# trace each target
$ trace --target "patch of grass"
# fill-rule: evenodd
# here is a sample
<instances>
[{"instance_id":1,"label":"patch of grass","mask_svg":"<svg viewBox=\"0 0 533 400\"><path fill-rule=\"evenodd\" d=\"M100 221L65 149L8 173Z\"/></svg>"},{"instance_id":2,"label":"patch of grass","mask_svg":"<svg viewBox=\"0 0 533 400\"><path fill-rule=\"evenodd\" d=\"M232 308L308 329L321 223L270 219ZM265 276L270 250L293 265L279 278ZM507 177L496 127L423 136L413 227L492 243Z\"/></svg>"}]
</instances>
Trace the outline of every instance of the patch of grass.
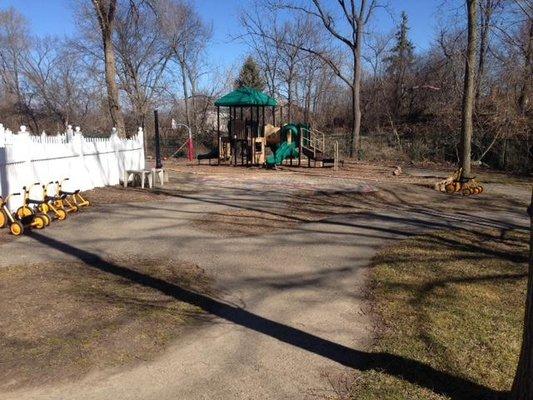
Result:
<instances>
[{"instance_id":1,"label":"patch of grass","mask_svg":"<svg viewBox=\"0 0 533 400\"><path fill-rule=\"evenodd\" d=\"M510 389L518 358L522 329L527 275L528 233L509 231L502 238L502 232L496 230L472 232L462 231L438 232L409 239L382 251L375 259L373 266L373 283L370 294L377 317L378 335L372 351L389 353L421 362L439 370L476 383L495 391L506 391ZM427 389L402 380L400 376L391 376L379 371L360 372L350 397L357 400L384 399L448 399L431 391L432 382L427 382ZM460 398L461 388L451 388Z\"/></svg>"},{"instance_id":2,"label":"patch of grass","mask_svg":"<svg viewBox=\"0 0 533 400\"><path fill-rule=\"evenodd\" d=\"M78 378L91 370L122 366L152 358L182 333L184 324L203 315L199 309L124 278L92 268L80 262L16 266L0 269L0 389L9 390L25 386ZM120 259L112 263L198 292L209 293L210 281L198 266L174 260L158 260Z\"/></svg>"}]
</instances>

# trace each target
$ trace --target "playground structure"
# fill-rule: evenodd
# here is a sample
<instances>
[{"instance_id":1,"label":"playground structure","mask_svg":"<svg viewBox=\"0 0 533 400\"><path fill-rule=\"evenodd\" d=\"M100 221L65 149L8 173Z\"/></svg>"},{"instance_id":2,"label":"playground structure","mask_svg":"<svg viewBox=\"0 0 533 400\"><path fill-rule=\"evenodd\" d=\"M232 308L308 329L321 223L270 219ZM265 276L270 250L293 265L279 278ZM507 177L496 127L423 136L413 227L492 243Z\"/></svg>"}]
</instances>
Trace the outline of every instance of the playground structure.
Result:
<instances>
[{"instance_id":1,"label":"playground structure","mask_svg":"<svg viewBox=\"0 0 533 400\"><path fill-rule=\"evenodd\" d=\"M211 159L216 159L218 165L222 164L254 166L264 165L271 167L282 165L287 159L291 165L303 166L305 157L308 167L312 165L322 167L330 164L337 170L339 161L338 152L338 144L334 142L333 151L333 156L328 156L326 152L327 147L325 134L316 130L305 124L289 123L276 126L276 108L278 104L276 100L266 94L249 87L244 87L235 90L219 99L214 103L217 108L217 146L209 153L197 156L198 161L207 159L211 165ZM227 133L222 131L220 122L221 108L228 108ZM271 150L272 154L267 157L267 149Z\"/></svg>"}]
</instances>

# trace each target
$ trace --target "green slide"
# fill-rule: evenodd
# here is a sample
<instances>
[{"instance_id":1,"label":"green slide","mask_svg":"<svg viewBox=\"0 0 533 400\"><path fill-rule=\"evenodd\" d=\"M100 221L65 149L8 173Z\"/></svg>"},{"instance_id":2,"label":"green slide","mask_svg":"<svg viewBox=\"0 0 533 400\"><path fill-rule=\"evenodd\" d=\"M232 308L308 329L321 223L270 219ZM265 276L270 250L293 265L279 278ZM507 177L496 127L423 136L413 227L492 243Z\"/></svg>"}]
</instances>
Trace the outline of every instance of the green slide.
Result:
<instances>
[{"instance_id":1,"label":"green slide","mask_svg":"<svg viewBox=\"0 0 533 400\"><path fill-rule=\"evenodd\" d=\"M298 158L299 154L295 143L283 142L280 147L276 150L275 154L268 157L266 162L268 166L281 165L284 159L288 158L292 156L294 158Z\"/></svg>"}]
</instances>

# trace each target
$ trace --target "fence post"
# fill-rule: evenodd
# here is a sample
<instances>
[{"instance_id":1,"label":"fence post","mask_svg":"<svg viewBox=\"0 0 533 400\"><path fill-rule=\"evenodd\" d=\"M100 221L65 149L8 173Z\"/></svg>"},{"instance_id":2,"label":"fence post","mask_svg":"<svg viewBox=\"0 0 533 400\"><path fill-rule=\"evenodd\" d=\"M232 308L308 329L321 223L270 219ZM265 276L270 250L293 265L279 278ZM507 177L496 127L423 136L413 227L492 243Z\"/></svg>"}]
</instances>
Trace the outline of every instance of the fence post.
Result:
<instances>
[{"instance_id":1,"label":"fence post","mask_svg":"<svg viewBox=\"0 0 533 400\"><path fill-rule=\"evenodd\" d=\"M118 179L118 184L123 176L125 172L128 168L126 164L126 157L121 158L120 148L122 143L122 141L118 136L117 128L113 127L109 140L114 153L115 160L114 165L117 165ZM122 153L123 155L127 153Z\"/></svg>"},{"instance_id":2,"label":"fence post","mask_svg":"<svg viewBox=\"0 0 533 400\"><path fill-rule=\"evenodd\" d=\"M67 126L66 135L68 142L71 142L73 140L74 132L72 128L72 125L69 125Z\"/></svg>"},{"instance_id":3,"label":"fence post","mask_svg":"<svg viewBox=\"0 0 533 400\"><path fill-rule=\"evenodd\" d=\"M14 147L15 152L18 153L22 156L23 162L24 167L22 168L23 172L22 174L23 178L20 183L22 188L23 185L29 186L36 181L31 163L32 163L32 151L34 147L31 142L30 136L25 125L21 125L17 137L19 146ZM16 154L17 159L19 154Z\"/></svg>"},{"instance_id":4,"label":"fence post","mask_svg":"<svg viewBox=\"0 0 533 400\"><path fill-rule=\"evenodd\" d=\"M67 136L72 144L72 146L74 153L77 157L76 158L75 174L71 178L74 182L76 187L82 190L92 189L92 181L90 181L90 173L85 162L84 152L83 147L83 143L84 139L81 130L77 130L74 132L70 124L67 129Z\"/></svg>"}]
</instances>

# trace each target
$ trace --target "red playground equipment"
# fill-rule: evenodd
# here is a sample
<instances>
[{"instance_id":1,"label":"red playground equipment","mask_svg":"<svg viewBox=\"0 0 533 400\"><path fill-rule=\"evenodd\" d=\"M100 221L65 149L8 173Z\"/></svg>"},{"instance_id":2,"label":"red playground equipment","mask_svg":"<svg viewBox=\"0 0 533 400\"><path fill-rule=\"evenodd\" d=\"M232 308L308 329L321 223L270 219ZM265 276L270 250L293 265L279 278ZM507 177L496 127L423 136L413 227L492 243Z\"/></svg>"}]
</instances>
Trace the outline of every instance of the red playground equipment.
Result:
<instances>
[{"instance_id":1,"label":"red playground equipment","mask_svg":"<svg viewBox=\"0 0 533 400\"><path fill-rule=\"evenodd\" d=\"M187 146L188 158L189 161L193 161L195 158L194 142L193 140L191 128L188 125L180 123L176 124L174 122L171 128L176 129L180 127L186 128L188 131L188 136L187 140L170 156L172 157L176 156L185 146Z\"/></svg>"}]
</instances>

